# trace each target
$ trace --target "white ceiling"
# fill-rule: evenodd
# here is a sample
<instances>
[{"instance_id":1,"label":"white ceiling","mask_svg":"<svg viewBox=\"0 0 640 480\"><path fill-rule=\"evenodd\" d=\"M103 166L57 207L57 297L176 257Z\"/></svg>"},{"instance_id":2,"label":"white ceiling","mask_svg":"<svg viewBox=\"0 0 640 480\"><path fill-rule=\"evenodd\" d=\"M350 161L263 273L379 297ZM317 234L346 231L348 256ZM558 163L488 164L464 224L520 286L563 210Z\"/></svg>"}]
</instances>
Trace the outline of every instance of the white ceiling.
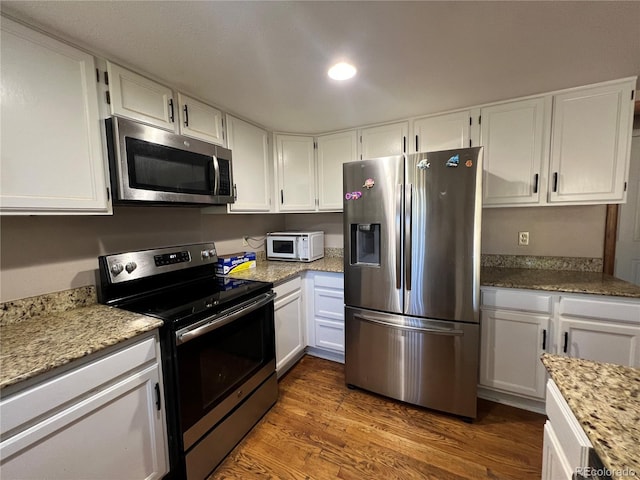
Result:
<instances>
[{"instance_id":1,"label":"white ceiling","mask_svg":"<svg viewBox=\"0 0 640 480\"><path fill-rule=\"evenodd\" d=\"M317 133L397 119L640 74L640 2L551 1L473 2L337 2L91 1L1 1L1 10L112 60L151 75L228 111L249 119L271 129L290 132ZM337 59L350 59L359 68L356 78L341 84L326 77L327 67Z\"/></svg>"}]
</instances>

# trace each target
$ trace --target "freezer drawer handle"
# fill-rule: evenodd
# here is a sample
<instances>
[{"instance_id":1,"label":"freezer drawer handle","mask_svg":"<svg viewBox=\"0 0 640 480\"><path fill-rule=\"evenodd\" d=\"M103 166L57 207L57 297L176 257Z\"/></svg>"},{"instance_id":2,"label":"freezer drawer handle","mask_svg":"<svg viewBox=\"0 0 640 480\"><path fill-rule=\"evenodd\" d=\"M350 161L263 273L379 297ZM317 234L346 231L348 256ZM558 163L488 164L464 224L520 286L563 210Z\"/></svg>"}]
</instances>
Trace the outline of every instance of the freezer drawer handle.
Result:
<instances>
[{"instance_id":1,"label":"freezer drawer handle","mask_svg":"<svg viewBox=\"0 0 640 480\"><path fill-rule=\"evenodd\" d=\"M241 304L241 308L230 309L203 320L204 324L200 323L196 328L190 327L176 332L176 344L180 345L230 323L245 315L262 307L272 301L275 295L272 291L263 295L257 300L252 300Z\"/></svg>"},{"instance_id":2,"label":"freezer drawer handle","mask_svg":"<svg viewBox=\"0 0 640 480\"><path fill-rule=\"evenodd\" d=\"M404 325L398 325L394 323L382 321L381 320L358 314L355 314L354 317L368 322L384 326L398 329L403 330L416 331L426 333L442 335L453 336L463 336L464 334L463 330L449 329L427 328L420 327L416 327Z\"/></svg>"}]
</instances>

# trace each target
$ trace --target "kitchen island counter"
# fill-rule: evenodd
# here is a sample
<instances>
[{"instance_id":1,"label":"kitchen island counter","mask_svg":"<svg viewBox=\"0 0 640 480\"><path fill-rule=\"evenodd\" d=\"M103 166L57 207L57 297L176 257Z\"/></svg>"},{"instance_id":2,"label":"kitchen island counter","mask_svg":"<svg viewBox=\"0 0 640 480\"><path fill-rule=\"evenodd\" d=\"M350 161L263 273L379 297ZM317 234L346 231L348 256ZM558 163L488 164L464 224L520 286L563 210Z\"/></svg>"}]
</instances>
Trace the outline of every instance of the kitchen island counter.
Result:
<instances>
[{"instance_id":1,"label":"kitchen island counter","mask_svg":"<svg viewBox=\"0 0 640 480\"><path fill-rule=\"evenodd\" d=\"M589 439L605 468L613 473L612 479L626 479L637 478L640 472L640 369L549 354L543 354L542 361L556 385Z\"/></svg>"},{"instance_id":2,"label":"kitchen island counter","mask_svg":"<svg viewBox=\"0 0 640 480\"><path fill-rule=\"evenodd\" d=\"M96 303L94 287L82 288L0 304L0 389L4 389L53 370L66 364L160 327L163 323L161 320Z\"/></svg>"}]
</instances>

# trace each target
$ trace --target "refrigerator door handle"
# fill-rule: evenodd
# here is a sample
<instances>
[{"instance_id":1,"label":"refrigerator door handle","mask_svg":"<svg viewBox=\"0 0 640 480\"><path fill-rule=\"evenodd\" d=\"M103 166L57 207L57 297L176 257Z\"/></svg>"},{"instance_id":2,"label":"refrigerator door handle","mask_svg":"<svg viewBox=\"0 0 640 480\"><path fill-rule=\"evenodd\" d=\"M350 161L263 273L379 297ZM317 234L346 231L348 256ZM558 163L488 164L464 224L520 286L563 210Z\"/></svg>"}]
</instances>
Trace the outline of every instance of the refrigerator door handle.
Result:
<instances>
[{"instance_id":1,"label":"refrigerator door handle","mask_svg":"<svg viewBox=\"0 0 640 480\"><path fill-rule=\"evenodd\" d=\"M396 196L395 239L396 250L395 267L396 289L401 289L401 266L402 256L401 243L402 235L401 237L402 221L402 183L397 186Z\"/></svg>"},{"instance_id":2,"label":"refrigerator door handle","mask_svg":"<svg viewBox=\"0 0 640 480\"><path fill-rule=\"evenodd\" d=\"M463 330L453 329L429 328L409 326L407 325L400 325L391 322L387 322L374 318L360 314L354 314L354 317L367 322L397 329L410 331L414 331L432 334L452 336L463 336L464 334Z\"/></svg>"},{"instance_id":3,"label":"refrigerator door handle","mask_svg":"<svg viewBox=\"0 0 640 480\"><path fill-rule=\"evenodd\" d=\"M413 192L412 184L406 184L405 190L405 243L404 247L405 263L405 285L406 291L410 291L412 288L412 190Z\"/></svg>"}]
</instances>

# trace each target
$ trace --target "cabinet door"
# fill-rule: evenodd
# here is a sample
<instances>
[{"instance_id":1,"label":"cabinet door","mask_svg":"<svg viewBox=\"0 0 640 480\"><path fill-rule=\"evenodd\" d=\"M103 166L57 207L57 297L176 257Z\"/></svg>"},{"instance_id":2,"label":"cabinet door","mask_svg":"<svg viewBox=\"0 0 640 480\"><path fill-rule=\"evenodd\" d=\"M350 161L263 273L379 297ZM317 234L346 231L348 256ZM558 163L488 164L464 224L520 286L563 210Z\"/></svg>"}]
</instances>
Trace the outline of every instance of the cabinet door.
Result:
<instances>
[{"instance_id":1,"label":"cabinet door","mask_svg":"<svg viewBox=\"0 0 640 480\"><path fill-rule=\"evenodd\" d=\"M227 115L228 146L232 150L233 164L235 203L229 205L229 212L267 212L271 210L271 173L269 167L268 133L264 130L239 119Z\"/></svg>"},{"instance_id":2,"label":"cabinet door","mask_svg":"<svg viewBox=\"0 0 640 480\"><path fill-rule=\"evenodd\" d=\"M470 125L471 115L470 111L463 111L454 113L427 117L415 120L413 124L413 140L410 145L414 152L423 152L444 150L462 148L470 146Z\"/></svg>"},{"instance_id":3,"label":"cabinet door","mask_svg":"<svg viewBox=\"0 0 640 480\"><path fill-rule=\"evenodd\" d=\"M278 168L279 197L280 205L279 210L284 212L289 211L315 211L316 196L315 191L315 171L314 142L312 137L284 135L276 135L276 141Z\"/></svg>"},{"instance_id":4,"label":"cabinet door","mask_svg":"<svg viewBox=\"0 0 640 480\"><path fill-rule=\"evenodd\" d=\"M571 469L565 457L560 443L556 436L551 423L547 421L544 427L543 449L542 480L570 480L573 478Z\"/></svg>"},{"instance_id":5,"label":"cabinet door","mask_svg":"<svg viewBox=\"0 0 640 480\"><path fill-rule=\"evenodd\" d=\"M177 106L170 88L107 61L107 67L109 78L109 85L111 112L112 114L136 120L175 132L175 122Z\"/></svg>"},{"instance_id":6,"label":"cabinet door","mask_svg":"<svg viewBox=\"0 0 640 480\"><path fill-rule=\"evenodd\" d=\"M368 128L360 130L360 159L369 159L404 154L407 150L406 146L408 131L408 122L401 122L392 124Z\"/></svg>"},{"instance_id":7,"label":"cabinet door","mask_svg":"<svg viewBox=\"0 0 640 480\"><path fill-rule=\"evenodd\" d=\"M549 201L555 203L614 203L623 202L625 198L625 185L630 148L633 108L632 92L635 85L635 80L581 89L554 96L550 175L549 182Z\"/></svg>"},{"instance_id":8,"label":"cabinet door","mask_svg":"<svg viewBox=\"0 0 640 480\"><path fill-rule=\"evenodd\" d=\"M156 407L156 386L159 382L159 372L157 363L65 409L1 443L2 462L1 469L3 477L26 479L54 478L75 479L111 479L115 478L148 479L162 478L167 471L164 429L164 410Z\"/></svg>"},{"instance_id":9,"label":"cabinet door","mask_svg":"<svg viewBox=\"0 0 640 480\"><path fill-rule=\"evenodd\" d=\"M300 280L297 279L297 288L281 297L279 290L287 284L276 288L277 298L274 304L275 316L276 358L276 370L279 376L283 374L292 364L305 348L304 331L304 321L302 299L300 287Z\"/></svg>"},{"instance_id":10,"label":"cabinet door","mask_svg":"<svg viewBox=\"0 0 640 480\"><path fill-rule=\"evenodd\" d=\"M549 339L549 324L550 318L546 316L497 310L481 310L481 339L480 384L484 386L531 397L543 399L545 395L545 368L539 360L541 355L546 349Z\"/></svg>"},{"instance_id":11,"label":"cabinet door","mask_svg":"<svg viewBox=\"0 0 640 480\"><path fill-rule=\"evenodd\" d=\"M319 210L342 210L343 203L342 164L357 160L357 141L356 130L317 137L318 192L319 206Z\"/></svg>"},{"instance_id":12,"label":"cabinet door","mask_svg":"<svg viewBox=\"0 0 640 480\"><path fill-rule=\"evenodd\" d=\"M481 110L481 143L484 147L484 174L483 205L503 205L508 204L521 205L538 203L540 196L540 186L543 181L542 167L547 150L546 145L545 127L550 120L550 110L544 108L550 99L538 98L486 107Z\"/></svg>"},{"instance_id":13,"label":"cabinet door","mask_svg":"<svg viewBox=\"0 0 640 480\"><path fill-rule=\"evenodd\" d=\"M332 350L342 353L344 353L344 298L343 289L329 288L321 286L323 282L318 282L316 277L316 285L314 289L314 307L315 347Z\"/></svg>"},{"instance_id":14,"label":"cabinet door","mask_svg":"<svg viewBox=\"0 0 640 480\"><path fill-rule=\"evenodd\" d=\"M639 348L640 334L640 325L625 324L616 322L584 320L560 316L558 332L560 336L557 340L561 353L573 357L640 368L640 352Z\"/></svg>"},{"instance_id":15,"label":"cabinet door","mask_svg":"<svg viewBox=\"0 0 640 480\"><path fill-rule=\"evenodd\" d=\"M225 144L224 132L221 112L215 108L178 92L179 115L180 121L180 134L224 146Z\"/></svg>"},{"instance_id":16,"label":"cabinet door","mask_svg":"<svg viewBox=\"0 0 640 480\"><path fill-rule=\"evenodd\" d=\"M1 164L0 207L3 213L37 214L85 212L89 213L110 212L102 145L94 58L83 52L24 27L3 17L1 23L0 56L2 65L0 69L2 92L0 99L1 131L0 160Z\"/></svg>"}]
</instances>

